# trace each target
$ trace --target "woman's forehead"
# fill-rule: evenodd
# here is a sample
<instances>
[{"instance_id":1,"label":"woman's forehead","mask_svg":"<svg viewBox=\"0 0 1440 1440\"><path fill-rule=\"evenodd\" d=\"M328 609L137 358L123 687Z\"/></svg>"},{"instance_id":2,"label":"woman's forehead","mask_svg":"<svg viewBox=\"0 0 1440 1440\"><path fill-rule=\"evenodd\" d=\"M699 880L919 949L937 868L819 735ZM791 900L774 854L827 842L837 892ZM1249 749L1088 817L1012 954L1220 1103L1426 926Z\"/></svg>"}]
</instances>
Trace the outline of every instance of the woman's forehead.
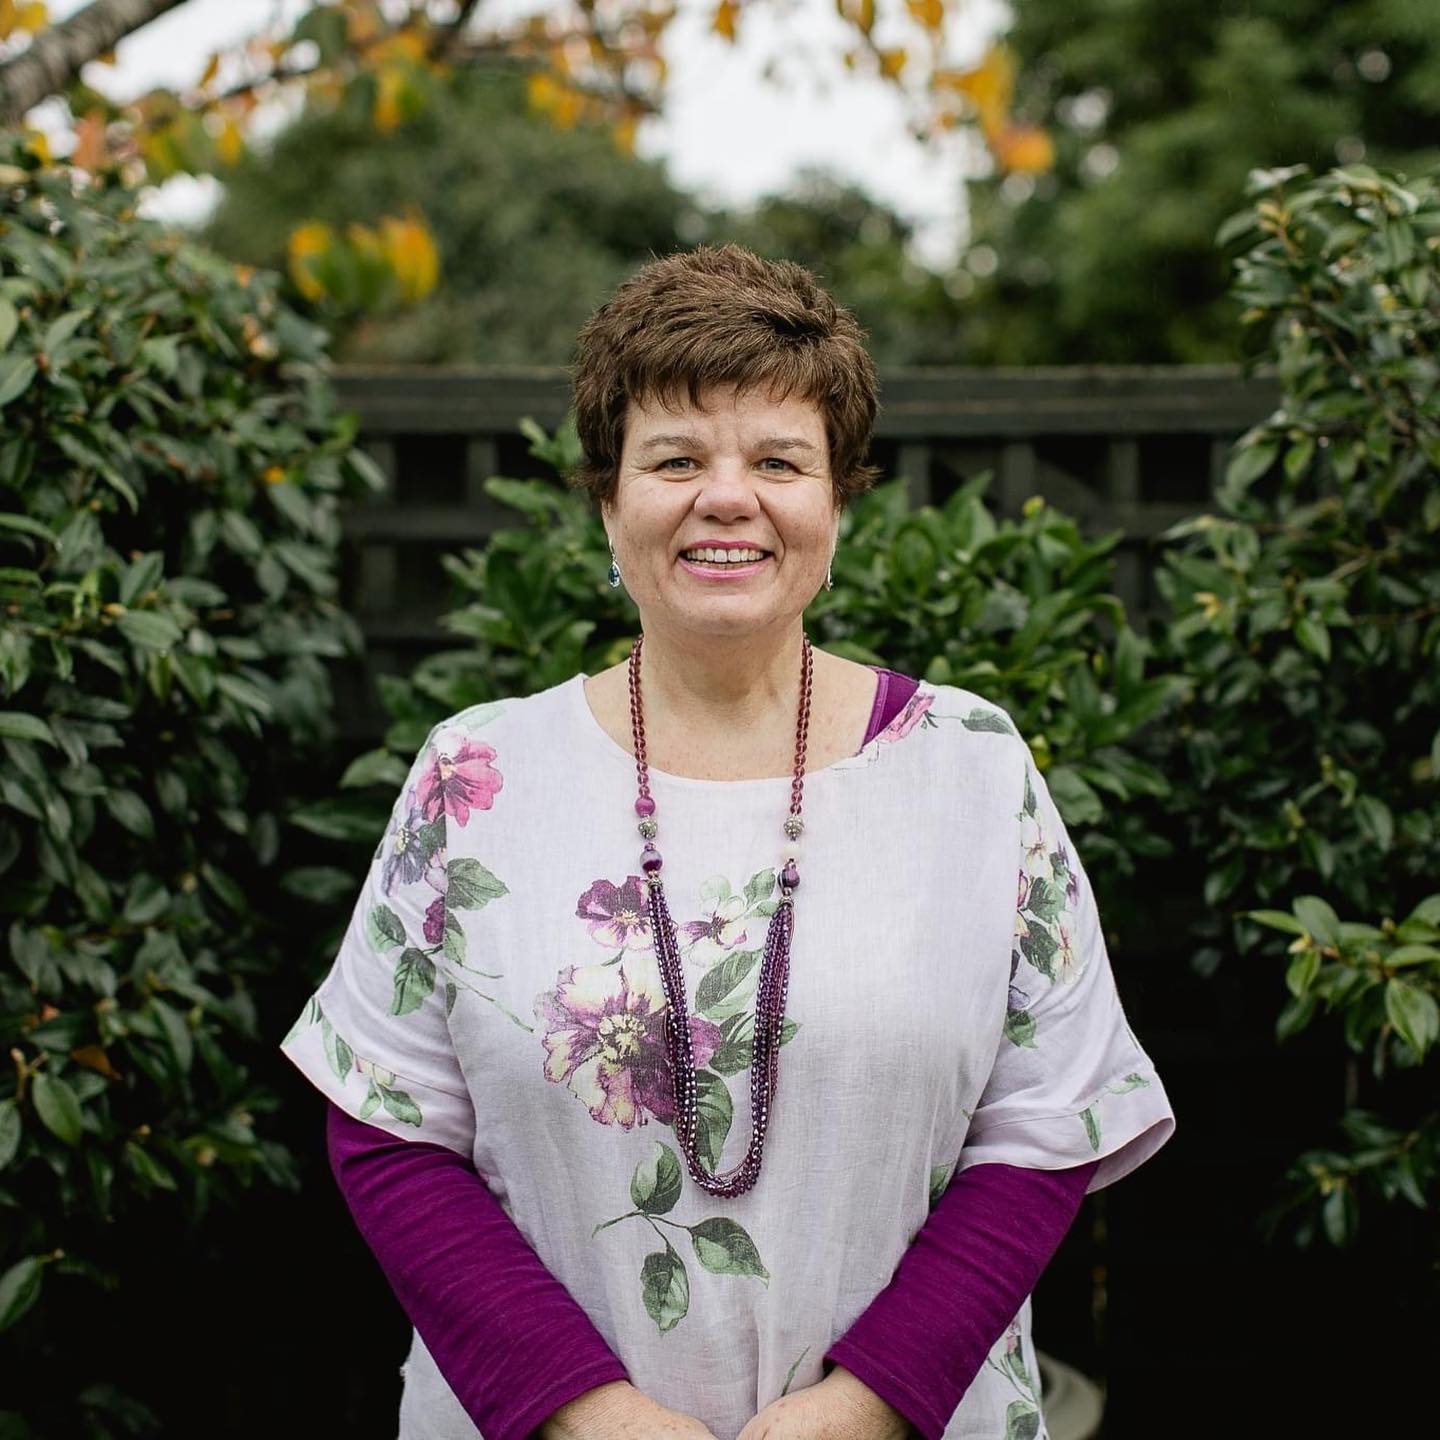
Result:
<instances>
[{"instance_id":1,"label":"woman's forehead","mask_svg":"<svg viewBox=\"0 0 1440 1440\"><path fill-rule=\"evenodd\" d=\"M747 440L770 434L773 426L782 425L787 433L814 441L824 441L824 416L818 404L798 395L783 395L756 387L741 389L732 384L701 389L698 404L682 389L665 396L653 395L628 401L625 419L626 447L666 434L685 435L696 439L717 438L738 432Z\"/></svg>"}]
</instances>

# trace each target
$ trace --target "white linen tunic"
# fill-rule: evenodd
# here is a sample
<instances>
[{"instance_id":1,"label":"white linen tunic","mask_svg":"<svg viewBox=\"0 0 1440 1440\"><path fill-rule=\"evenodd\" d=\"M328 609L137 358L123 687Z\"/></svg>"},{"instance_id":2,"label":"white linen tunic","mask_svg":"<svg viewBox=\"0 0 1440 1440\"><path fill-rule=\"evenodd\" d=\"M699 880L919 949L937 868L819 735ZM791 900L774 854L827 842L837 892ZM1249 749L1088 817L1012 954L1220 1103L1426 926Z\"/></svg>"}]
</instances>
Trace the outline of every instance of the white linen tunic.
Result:
<instances>
[{"instance_id":1,"label":"white linen tunic","mask_svg":"<svg viewBox=\"0 0 1440 1440\"><path fill-rule=\"evenodd\" d=\"M334 964L282 1044L286 1055L346 1112L404 1137L441 1143L469 1157L538 1255L592 1319L642 1392L729 1440L771 1400L821 1380L823 1354L881 1291L955 1169L992 1161L1053 1170L1099 1158L1092 1191L1139 1166L1169 1138L1176 1123L1160 1079L1123 1015L1090 886L1041 775L1004 709L961 687L922 683L902 712L860 751L805 776L787 1020L760 1179L743 1197L713 1198L691 1180L679 1152L660 1022L665 1003L643 901L634 758L598 724L577 675L543 692L462 710L435 728L409 771ZM706 1144L713 1168L733 1167L750 1142L749 1045L761 949L784 854L789 777L707 782L650 769L666 895L682 946ZM1027 1299L950 1419L946 1440L1045 1436ZM476 1440L477 1434L416 1333L404 1370L400 1440Z\"/></svg>"}]
</instances>

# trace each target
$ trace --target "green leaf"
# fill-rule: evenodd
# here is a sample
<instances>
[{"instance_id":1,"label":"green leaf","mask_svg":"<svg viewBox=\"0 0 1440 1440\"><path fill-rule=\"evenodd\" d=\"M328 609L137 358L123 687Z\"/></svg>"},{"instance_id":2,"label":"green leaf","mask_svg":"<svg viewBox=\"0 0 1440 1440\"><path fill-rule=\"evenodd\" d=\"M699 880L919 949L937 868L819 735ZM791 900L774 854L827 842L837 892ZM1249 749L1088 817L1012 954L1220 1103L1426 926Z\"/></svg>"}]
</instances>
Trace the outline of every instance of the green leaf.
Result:
<instances>
[{"instance_id":1,"label":"green leaf","mask_svg":"<svg viewBox=\"0 0 1440 1440\"><path fill-rule=\"evenodd\" d=\"M1294 631L1297 640L1301 647L1323 661L1328 662L1331 654L1329 634L1327 627L1316 617L1307 614L1299 617L1295 622Z\"/></svg>"},{"instance_id":2,"label":"green leaf","mask_svg":"<svg viewBox=\"0 0 1440 1440\"><path fill-rule=\"evenodd\" d=\"M1295 916L1289 912L1270 910L1251 910L1242 912L1244 917L1273 928L1298 936L1307 933L1304 924Z\"/></svg>"},{"instance_id":3,"label":"green leaf","mask_svg":"<svg viewBox=\"0 0 1440 1440\"><path fill-rule=\"evenodd\" d=\"M656 1141L653 1154L637 1166L631 1181L631 1196L633 1205L645 1215L666 1215L679 1200L682 1190L682 1169L678 1158L673 1150L662 1142Z\"/></svg>"},{"instance_id":4,"label":"green leaf","mask_svg":"<svg viewBox=\"0 0 1440 1440\"><path fill-rule=\"evenodd\" d=\"M666 1239L664 1251L648 1254L641 1265L642 1301L646 1312L656 1324L662 1334L670 1330L688 1313L689 1299L688 1275L680 1257Z\"/></svg>"},{"instance_id":5,"label":"green leaf","mask_svg":"<svg viewBox=\"0 0 1440 1440\"><path fill-rule=\"evenodd\" d=\"M446 891L447 905L454 909L479 909L509 892L507 887L477 860L466 857L450 861L446 867Z\"/></svg>"},{"instance_id":6,"label":"green leaf","mask_svg":"<svg viewBox=\"0 0 1440 1440\"><path fill-rule=\"evenodd\" d=\"M37 372L36 364L30 356L22 353L7 357L0 357L0 408L22 396L34 379Z\"/></svg>"},{"instance_id":7,"label":"green leaf","mask_svg":"<svg viewBox=\"0 0 1440 1440\"><path fill-rule=\"evenodd\" d=\"M0 1331L7 1329L27 1313L39 1297L45 1258L38 1256L29 1256L10 1266L0 1277Z\"/></svg>"},{"instance_id":8,"label":"green leaf","mask_svg":"<svg viewBox=\"0 0 1440 1440\"><path fill-rule=\"evenodd\" d=\"M377 905L369 910L366 921L367 935L371 947L382 954L396 946L403 946L408 942L404 926L398 915L389 906Z\"/></svg>"},{"instance_id":9,"label":"green leaf","mask_svg":"<svg viewBox=\"0 0 1440 1440\"><path fill-rule=\"evenodd\" d=\"M49 725L43 719L27 713L6 711L0 713L0 738L39 741L53 745L58 744Z\"/></svg>"},{"instance_id":10,"label":"green leaf","mask_svg":"<svg viewBox=\"0 0 1440 1440\"><path fill-rule=\"evenodd\" d=\"M1339 919L1332 907L1322 898L1314 896L1303 896L1296 900L1293 907L1295 914L1307 932L1322 946L1338 947L1340 940Z\"/></svg>"},{"instance_id":11,"label":"green leaf","mask_svg":"<svg viewBox=\"0 0 1440 1440\"><path fill-rule=\"evenodd\" d=\"M408 774L407 767L401 759L383 747L362 754L349 764L339 781L340 789L376 785L383 785L394 791L404 784Z\"/></svg>"},{"instance_id":12,"label":"green leaf","mask_svg":"<svg viewBox=\"0 0 1440 1440\"><path fill-rule=\"evenodd\" d=\"M1396 1030L1417 1054L1423 1056L1440 1034L1440 1009L1433 995L1409 982L1398 978L1393 978L1386 983L1385 1006L1387 1017Z\"/></svg>"},{"instance_id":13,"label":"green leaf","mask_svg":"<svg viewBox=\"0 0 1440 1440\"><path fill-rule=\"evenodd\" d=\"M422 1125L423 1119L420 1109L408 1092L383 1086L378 1086L384 1109L398 1120L418 1127Z\"/></svg>"},{"instance_id":14,"label":"green leaf","mask_svg":"<svg viewBox=\"0 0 1440 1440\"><path fill-rule=\"evenodd\" d=\"M104 803L111 817L127 831L142 839L153 839L155 835L154 817L147 803L134 791L126 789L108 790L104 796Z\"/></svg>"},{"instance_id":15,"label":"green leaf","mask_svg":"<svg viewBox=\"0 0 1440 1440\"><path fill-rule=\"evenodd\" d=\"M72 1146L79 1144L83 1133L82 1114L79 1101L73 1089L64 1079L42 1072L33 1075L33 1099L36 1111L43 1124L58 1138Z\"/></svg>"},{"instance_id":16,"label":"green leaf","mask_svg":"<svg viewBox=\"0 0 1440 1440\"><path fill-rule=\"evenodd\" d=\"M19 1109L13 1099L0 1100L0 1169L4 1169L14 1158L18 1150L22 1132L22 1124Z\"/></svg>"},{"instance_id":17,"label":"green leaf","mask_svg":"<svg viewBox=\"0 0 1440 1440\"><path fill-rule=\"evenodd\" d=\"M1241 442L1236 448L1227 465L1224 483L1226 490L1247 488L1267 472L1276 459L1279 447L1278 442L1273 439L1253 442Z\"/></svg>"},{"instance_id":18,"label":"green leaf","mask_svg":"<svg viewBox=\"0 0 1440 1440\"><path fill-rule=\"evenodd\" d=\"M718 1170L721 1154L733 1120L733 1102L723 1079L708 1070L699 1070L695 1072L697 1113L695 1138L696 1153L711 1171Z\"/></svg>"},{"instance_id":19,"label":"green leaf","mask_svg":"<svg viewBox=\"0 0 1440 1440\"><path fill-rule=\"evenodd\" d=\"M17 531L45 540L49 544L54 545L58 544L58 538L53 530L41 522L26 515L10 514L0 514L0 527Z\"/></svg>"},{"instance_id":20,"label":"green leaf","mask_svg":"<svg viewBox=\"0 0 1440 1440\"><path fill-rule=\"evenodd\" d=\"M154 611L139 611L127 610L118 617L116 623L118 629L134 646L166 652L180 642L184 633L171 617Z\"/></svg>"},{"instance_id":21,"label":"green leaf","mask_svg":"<svg viewBox=\"0 0 1440 1440\"><path fill-rule=\"evenodd\" d=\"M696 990L695 1008L697 1013L717 1022L746 1009L759 977L757 965L761 955L759 949L733 952L709 968L702 977Z\"/></svg>"},{"instance_id":22,"label":"green leaf","mask_svg":"<svg viewBox=\"0 0 1440 1440\"><path fill-rule=\"evenodd\" d=\"M398 1016L408 1014L420 1008L433 992L436 974L436 966L423 951L411 946L403 951L396 965L394 980L394 994L390 1014Z\"/></svg>"},{"instance_id":23,"label":"green leaf","mask_svg":"<svg viewBox=\"0 0 1440 1440\"><path fill-rule=\"evenodd\" d=\"M689 1227L696 1255L702 1265L712 1273L756 1277L768 1285L769 1273L761 1261L757 1248L748 1233L734 1220L728 1217L714 1217Z\"/></svg>"}]
</instances>

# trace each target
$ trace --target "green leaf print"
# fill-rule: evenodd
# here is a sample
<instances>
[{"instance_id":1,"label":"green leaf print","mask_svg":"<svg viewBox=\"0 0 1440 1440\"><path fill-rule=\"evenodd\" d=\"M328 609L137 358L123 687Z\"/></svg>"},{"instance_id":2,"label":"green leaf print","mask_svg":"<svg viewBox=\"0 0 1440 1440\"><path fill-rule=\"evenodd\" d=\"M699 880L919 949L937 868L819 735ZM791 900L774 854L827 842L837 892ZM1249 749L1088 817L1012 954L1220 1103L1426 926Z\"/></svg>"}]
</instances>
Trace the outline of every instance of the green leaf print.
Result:
<instances>
[{"instance_id":1,"label":"green leaf print","mask_svg":"<svg viewBox=\"0 0 1440 1440\"><path fill-rule=\"evenodd\" d=\"M383 1086L378 1086L383 1105L387 1112L399 1120L417 1127L422 1125L422 1111L407 1092Z\"/></svg>"},{"instance_id":2,"label":"green leaf print","mask_svg":"<svg viewBox=\"0 0 1440 1440\"><path fill-rule=\"evenodd\" d=\"M697 1113L695 1143L697 1153L712 1173L718 1169L721 1155L733 1118L733 1103L727 1087L722 1079L708 1070L695 1071Z\"/></svg>"},{"instance_id":3,"label":"green leaf print","mask_svg":"<svg viewBox=\"0 0 1440 1440\"><path fill-rule=\"evenodd\" d=\"M811 1347L807 1346L792 1364L788 1372L781 1392L781 1396L788 1394L789 1388L799 1367Z\"/></svg>"},{"instance_id":4,"label":"green leaf print","mask_svg":"<svg viewBox=\"0 0 1440 1440\"><path fill-rule=\"evenodd\" d=\"M1014 735L1016 733L1010 723L997 711L977 707L971 710L969 714L962 718L962 724L971 732L984 732Z\"/></svg>"},{"instance_id":5,"label":"green leaf print","mask_svg":"<svg viewBox=\"0 0 1440 1440\"><path fill-rule=\"evenodd\" d=\"M282 1048L291 1044L302 1031L321 1018L321 1007L313 995L307 1001L301 1013L282 1041Z\"/></svg>"},{"instance_id":6,"label":"green leaf print","mask_svg":"<svg viewBox=\"0 0 1440 1440\"><path fill-rule=\"evenodd\" d=\"M717 1022L743 1010L749 1003L758 980L758 963L762 953L759 949L734 952L710 967L701 979L696 991L695 1010L703 1016Z\"/></svg>"},{"instance_id":7,"label":"green leaf print","mask_svg":"<svg viewBox=\"0 0 1440 1440\"><path fill-rule=\"evenodd\" d=\"M446 841L445 819L443 815L434 820L421 825L416 831L416 843L420 853L428 860L445 847Z\"/></svg>"},{"instance_id":8,"label":"green leaf print","mask_svg":"<svg viewBox=\"0 0 1440 1440\"><path fill-rule=\"evenodd\" d=\"M1038 925L1030 925L1027 934L1020 938L1020 948L1025 957L1035 969L1052 981L1055 977L1054 957L1060 948L1057 940L1051 932ZM1046 883L1037 879L1036 884Z\"/></svg>"},{"instance_id":9,"label":"green leaf print","mask_svg":"<svg viewBox=\"0 0 1440 1440\"><path fill-rule=\"evenodd\" d=\"M392 948L406 944L407 939L403 924L394 911L387 906L380 905L370 908L366 922L367 934L371 947L379 953L383 953Z\"/></svg>"},{"instance_id":10,"label":"green leaf print","mask_svg":"<svg viewBox=\"0 0 1440 1440\"><path fill-rule=\"evenodd\" d=\"M746 884L744 892L747 908L752 908L759 902L771 895L775 885L775 872L772 867L756 872Z\"/></svg>"},{"instance_id":11,"label":"green leaf print","mask_svg":"<svg viewBox=\"0 0 1440 1440\"><path fill-rule=\"evenodd\" d=\"M1080 1113L1084 1124L1092 1151L1098 1152L1101 1141L1099 1111L1099 1105L1097 1101Z\"/></svg>"},{"instance_id":12,"label":"green leaf print","mask_svg":"<svg viewBox=\"0 0 1440 1440\"><path fill-rule=\"evenodd\" d=\"M769 1273L761 1261L757 1249L748 1233L735 1221L727 1217L712 1217L689 1228L696 1255L702 1265L712 1273L748 1276L753 1276L768 1285Z\"/></svg>"},{"instance_id":13,"label":"green leaf print","mask_svg":"<svg viewBox=\"0 0 1440 1440\"><path fill-rule=\"evenodd\" d=\"M444 998L445 1002L445 1012L447 1019L452 1012L457 996L457 988L453 982L447 980L445 984Z\"/></svg>"},{"instance_id":14,"label":"green leaf print","mask_svg":"<svg viewBox=\"0 0 1440 1440\"><path fill-rule=\"evenodd\" d=\"M713 911L726 900L730 898L733 892L727 878L721 876L713 876L701 883L700 896L702 908Z\"/></svg>"},{"instance_id":15,"label":"green leaf print","mask_svg":"<svg viewBox=\"0 0 1440 1440\"><path fill-rule=\"evenodd\" d=\"M1120 1084L1109 1088L1107 1093L1116 1094L1123 1094L1135 1089L1148 1087L1149 1081L1137 1072L1133 1072L1124 1077Z\"/></svg>"},{"instance_id":16,"label":"green leaf print","mask_svg":"<svg viewBox=\"0 0 1440 1440\"><path fill-rule=\"evenodd\" d=\"M507 886L476 860L466 857L450 861L446 866L447 907L455 909L479 909L509 892Z\"/></svg>"},{"instance_id":17,"label":"green leaf print","mask_svg":"<svg viewBox=\"0 0 1440 1440\"><path fill-rule=\"evenodd\" d=\"M351 1047L335 1030L328 1018L322 1016L322 1047L331 1069L342 1082L346 1080L353 1066L354 1057Z\"/></svg>"},{"instance_id":18,"label":"green leaf print","mask_svg":"<svg viewBox=\"0 0 1440 1440\"><path fill-rule=\"evenodd\" d=\"M1007 1406L1005 1440L1033 1440L1040 1430L1040 1413L1037 1407L1028 1401L1016 1400Z\"/></svg>"},{"instance_id":19,"label":"green leaf print","mask_svg":"<svg viewBox=\"0 0 1440 1440\"><path fill-rule=\"evenodd\" d=\"M1033 1394L1034 1388L1025 1363L1022 1347L1018 1345L1006 1354L1006 1362L1012 1373L1023 1387Z\"/></svg>"},{"instance_id":20,"label":"green leaf print","mask_svg":"<svg viewBox=\"0 0 1440 1440\"><path fill-rule=\"evenodd\" d=\"M1033 1016L1026 1010L1007 1011L1003 1034L1015 1045L1025 1048L1036 1048L1034 1037L1036 1028Z\"/></svg>"},{"instance_id":21,"label":"green leaf print","mask_svg":"<svg viewBox=\"0 0 1440 1440\"><path fill-rule=\"evenodd\" d=\"M360 1120L368 1120L381 1103L380 1089L372 1077L369 1084L366 1098L361 1107L359 1114Z\"/></svg>"},{"instance_id":22,"label":"green leaf print","mask_svg":"<svg viewBox=\"0 0 1440 1440\"><path fill-rule=\"evenodd\" d=\"M708 1068L723 1076L730 1077L751 1067L753 1056L753 1012L742 1012L728 1017L721 1023L722 1041L712 1054ZM781 1047L793 1039L800 1027L799 1023L787 1018L782 1022L780 1040Z\"/></svg>"},{"instance_id":23,"label":"green leaf print","mask_svg":"<svg viewBox=\"0 0 1440 1440\"><path fill-rule=\"evenodd\" d=\"M1037 875L1031 883L1027 896L1025 909L1048 927L1052 924L1065 909L1065 891L1052 881Z\"/></svg>"},{"instance_id":24,"label":"green leaf print","mask_svg":"<svg viewBox=\"0 0 1440 1440\"><path fill-rule=\"evenodd\" d=\"M1027 765L1025 776L1025 785L1022 812L1025 816L1034 817L1036 813L1037 804L1035 795L1030 782L1030 773Z\"/></svg>"},{"instance_id":25,"label":"green leaf print","mask_svg":"<svg viewBox=\"0 0 1440 1440\"><path fill-rule=\"evenodd\" d=\"M682 1188L682 1170L676 1153L662 1142L656 1141L654 1154L636 1167L630 1188L632 1202L641 1213L649 1215L663 1215L669 1212L679 1200Z\"/></svg>"},{"instance_id":26,"label":"green leaf print","mask_svg":"<svg viewBox=\"0 0 1440 1440\"><path fill-rule=\"evenodd\" d=\"M646 1255L642 1267L642 1296L645 1309L662 1333L671 1329L687 1314L689 1302L688 1276L681 1258L668 1241L664 1240L665 1250Z\"/></svg>"},{"instance_id":27,"label":"green leaf print","mask_svg":"<svg viewBox=\"0 0 1440 1440\"><path fill-rule=\"evenodd\" d=\"M466 941L459 917L453 909L445 908L443 924L442 951L446 959L457 966L464 967L466 963Z\"/></svg>"},{"instance_id":28,"label":"green leaf print","mask_svg":"<svg viewBox=\"0 0 1440 1440\"><path fill-rule=\"evenodd\" d=\"M397 962L394 979L394 996L390 1013L397 1016L410 1013L418 1009L433 992L436 974L435 965L423 951L410 946L402 954Z\"/></svg>"},{"instance_id":29,"label":"green leaf print","mask_svg":"<svg viewBox=\"0 0 1440 1440\"><path fill-rule=\"evenodd\" d=\"M959 1160L932 1167L930 1172L928 1190L928 1207L933 1210L946 1189L957 1165Z\"/></svg>"}]
</instances>

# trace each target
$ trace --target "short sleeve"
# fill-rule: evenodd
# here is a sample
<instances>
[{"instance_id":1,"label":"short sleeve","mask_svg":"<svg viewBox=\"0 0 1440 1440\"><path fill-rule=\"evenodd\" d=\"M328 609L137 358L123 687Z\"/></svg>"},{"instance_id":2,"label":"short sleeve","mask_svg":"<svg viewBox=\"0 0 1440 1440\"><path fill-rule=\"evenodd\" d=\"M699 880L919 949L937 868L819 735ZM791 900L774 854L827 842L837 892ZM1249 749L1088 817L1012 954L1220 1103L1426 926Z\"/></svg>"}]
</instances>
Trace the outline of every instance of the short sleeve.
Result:
<instances>
[{"instance_id":1,"label":"short sleeve","mask_svg":"<svg viewBox=\"0 0 1440 1440\"><path fill-rule=\"evenodd\" d=\"M1156 1069L1128 1024L1116 986L1091 887L1047 787L1027 751L1021 808L1016 913L1004 1031L992 1070L972 1116L958 1168L993 1162L1043 1169L1062 1169L1099 1159L1087 1191L1100 1190L1139 1166L1159 1149L1175 1130L1175 1118Z\"/></svg>"},{"instance_id":2,"label":"short sleeve","mask_svg":"<svg viewBox=\"0 0 1440 1440\"><path fill-rule=\"evenodd\" d=\"M320 1091L350 1115L406 1138L439 1143L469 1157L476 1137L473 1104L453 1046L446 1013L455 993L445 978L447 838L445 790L433 731L409 771L372 859L332 968L309 999L279 1048Z\"/></svg>"}]
</instances>

